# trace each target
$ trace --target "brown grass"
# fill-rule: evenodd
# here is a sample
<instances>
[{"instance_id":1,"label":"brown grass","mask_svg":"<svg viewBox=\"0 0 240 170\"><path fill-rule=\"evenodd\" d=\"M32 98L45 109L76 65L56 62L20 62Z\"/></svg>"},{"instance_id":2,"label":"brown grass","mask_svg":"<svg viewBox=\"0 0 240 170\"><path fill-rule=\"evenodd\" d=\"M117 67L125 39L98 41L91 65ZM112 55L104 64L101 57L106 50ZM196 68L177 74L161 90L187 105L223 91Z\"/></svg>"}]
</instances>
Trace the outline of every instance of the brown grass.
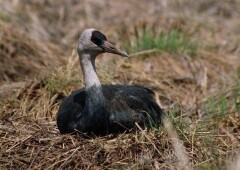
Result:
<instances>
[{"instance_id":1,"label":"brown grass","mask_svg":"<svg viewBox=\"0 0 240 170\"><path fill-rule=\"evenodd\" d=\"M0 1L0 139L0 169L169 169L238 169L239 164L240 128L240 63L239 48L240 32L239 11L240 5L238 1L229 1L206 0L196 3L188 0L150 1L144 0L140 3L135 1L84 1L80 2L68 1ZM194 57L183 53L171 53L154 49L132 53L129 60L106 54L98 58L97 68L102 83L111 83L140 84L151 87L156 93L158 102L165 109L166 115L163 126L158 129L149 129L115 136L98 137L93 139L87 139L82 136L74 135L60 135L55 120L59 105L65 96L69 95L72 91L83 86L77 55L74 49L75 43L80 32L87 27L96 27L108 35L109 39L122 48L125 44L132 45L139 36L139 31L146 28L156 35L160 32L167 33L172 30L187 32L192 41L199 44Z\"/></svg>"}]
</instances>

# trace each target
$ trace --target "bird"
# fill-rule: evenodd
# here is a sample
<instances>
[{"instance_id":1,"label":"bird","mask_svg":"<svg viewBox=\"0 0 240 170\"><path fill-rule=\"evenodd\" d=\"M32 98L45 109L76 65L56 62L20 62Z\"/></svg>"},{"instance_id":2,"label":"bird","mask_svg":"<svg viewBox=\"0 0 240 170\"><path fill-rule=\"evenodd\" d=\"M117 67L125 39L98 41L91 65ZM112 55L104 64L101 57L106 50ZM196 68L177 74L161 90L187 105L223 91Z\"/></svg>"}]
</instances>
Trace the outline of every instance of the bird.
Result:
<instances>
[{"instance_id":1,"label":"bird","mask_svg":"<svg viewBox=\"0 0 240 170\"><path fill-rule=\"evenodd\" d=\"M161 123L161 120L163 115L163 111L154 98L154 92L150 89L144 86L138 85L126 85L122 84L114 85L109 84L101 85L101 84L96 72L95 61L97 56L104 53L110 53L125 57L129 57L126 52L121 50L108 41L106 36L101 32L93 28L89 28L82 32L76 46L85 85L85 87L72 92L71 94L64 99L59 108L57 115L57 126L61 134L65 134L69 133L78 132L85 134L100 136L128 132L141 128L143 129L155 127L158 128Z\"/></svg>"}]
</instances>

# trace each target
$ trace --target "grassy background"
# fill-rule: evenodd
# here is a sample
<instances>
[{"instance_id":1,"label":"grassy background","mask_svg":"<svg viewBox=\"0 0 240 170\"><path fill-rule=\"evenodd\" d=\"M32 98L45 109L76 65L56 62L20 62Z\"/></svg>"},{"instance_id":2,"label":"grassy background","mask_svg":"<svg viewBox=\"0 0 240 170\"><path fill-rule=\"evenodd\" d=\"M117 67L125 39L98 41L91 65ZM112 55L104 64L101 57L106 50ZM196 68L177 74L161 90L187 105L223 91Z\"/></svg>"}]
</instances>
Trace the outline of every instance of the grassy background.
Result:
<instances>
[{"instance_id":1,"label":"grassy background","mask_svg":"<svg viewBox=\"0 0 240 170\"><path fill-rule=\"evenodd\" d=\"M146 0L137 1L100 1L90 0L78 1L28 0L20 1L12 0L8 1L0 0L0 147L0 169L152 169L240 169L239 147L240 143L240 41L240 25L239 14L240 2L236 0L203 0L198 2L187 0L150 1ZM108 39L127 51L131 57L127 59L108 54L104 54L98 58L97 63L98 74L102 83L117 84L141 84L151 88L157 93L157 99L166 112L166 118L163 126L158 129L141 130L127 134L90 139L85 139L79 136L71 135L60 135L56 126L56 114L62 100L74 90L83 86L82 77L75 48L76 41L83 30L90 27L97 28L108 36Z\"/></svg>"}]
</instances>

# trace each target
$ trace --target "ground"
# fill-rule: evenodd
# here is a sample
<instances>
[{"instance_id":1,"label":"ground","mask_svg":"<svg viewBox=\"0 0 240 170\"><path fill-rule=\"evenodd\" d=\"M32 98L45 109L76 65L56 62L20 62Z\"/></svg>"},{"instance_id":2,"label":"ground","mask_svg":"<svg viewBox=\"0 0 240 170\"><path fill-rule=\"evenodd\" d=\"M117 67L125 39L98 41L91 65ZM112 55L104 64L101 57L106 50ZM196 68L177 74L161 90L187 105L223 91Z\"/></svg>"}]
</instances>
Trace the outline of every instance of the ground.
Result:
<instances>
[{"instance_id":1,"label":"ground","mask_svg":"<svg viewBox=\"0 0 240 170\"><path fill-rule=\"evenodd\" d=\"M195 2L190 0L137 0L107 1L87 0L81 1L47 0L43 1L35 0L12 0L8 1L0 0L0 147L0 169L236 169L240 168L240 157L239 153L240 139L240 25L240 0L204 0ZM130 58L123 58L105 53L97 59L97 66L98 74L102 83L115 84L138 84L146 86L154 90L158 102L165 111L165 117L162 126L158 129L148 129L115 136L98 137L91 139L86 139L79 135L61 135L56 126L56 114L62 100L74 90L83 87L82 76L75 47L78 38L83 29L93 27L106 34L109 40L129 53Z\"/></svg>"}]
</instances>

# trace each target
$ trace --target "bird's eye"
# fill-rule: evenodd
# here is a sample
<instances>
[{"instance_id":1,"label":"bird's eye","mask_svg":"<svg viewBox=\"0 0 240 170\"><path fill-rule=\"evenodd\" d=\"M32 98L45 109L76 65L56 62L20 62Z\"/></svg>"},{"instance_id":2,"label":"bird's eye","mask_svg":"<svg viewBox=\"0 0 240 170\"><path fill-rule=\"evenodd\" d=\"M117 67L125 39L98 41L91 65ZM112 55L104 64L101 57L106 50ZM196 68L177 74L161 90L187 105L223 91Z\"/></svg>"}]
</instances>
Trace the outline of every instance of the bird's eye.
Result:
<instances>
[{"instance_id":1,"label":"bird's eye","mask_svg":"<svg viewBox=\"0 0 240 170\"><path fill-rule=\"evenodd\" d=\"M92 32L91 41L98 46L101 46L104 42L105 41L107 40L106 36L100 32L98 31L94 31Z\"/></svg>"},{"instance_id":2,"label":"bird's eye","mask_svg":"<svg viewBox=\"0 0 240 170\"><path fill-rule=\"evenodd\" d=\"M104 42L100 39L95 37L93 38L91 38L91 42L92 42L98 46L102 45L103 43Z\"/></svg>"}]
</instances>

